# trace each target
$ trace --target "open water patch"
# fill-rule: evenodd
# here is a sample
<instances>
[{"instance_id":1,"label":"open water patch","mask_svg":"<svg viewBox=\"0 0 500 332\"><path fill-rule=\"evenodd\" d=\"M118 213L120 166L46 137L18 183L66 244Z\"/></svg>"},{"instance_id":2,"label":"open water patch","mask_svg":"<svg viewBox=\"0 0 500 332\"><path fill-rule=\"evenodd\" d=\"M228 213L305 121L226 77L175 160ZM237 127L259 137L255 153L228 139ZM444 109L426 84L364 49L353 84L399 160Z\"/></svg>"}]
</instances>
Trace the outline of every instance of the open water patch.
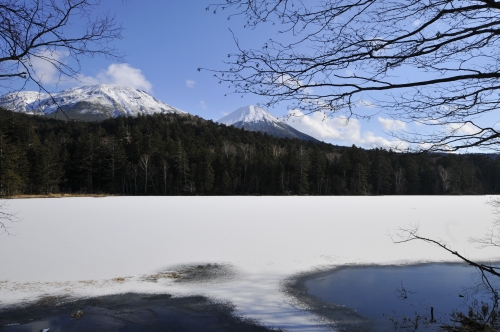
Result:
<instances>
[{"instance_id":1,"label":"open water patch","mask_svg":"<svg viewBox=\"0 0 500 332\"><path fill-rule=\"evenodd\" d=\"M426 264L403 266L350 266L297 277L286 282L285 291L318 315L328 320L342 330L351 331L382 331L418 325L418 330L438 330L441 325L451 323L451 313L455 311L467 312L470 306L480 306L482 302L492 304L492 293L483 282L477 269L465 264L442 264Z\"/></svg>"}]
</instances>

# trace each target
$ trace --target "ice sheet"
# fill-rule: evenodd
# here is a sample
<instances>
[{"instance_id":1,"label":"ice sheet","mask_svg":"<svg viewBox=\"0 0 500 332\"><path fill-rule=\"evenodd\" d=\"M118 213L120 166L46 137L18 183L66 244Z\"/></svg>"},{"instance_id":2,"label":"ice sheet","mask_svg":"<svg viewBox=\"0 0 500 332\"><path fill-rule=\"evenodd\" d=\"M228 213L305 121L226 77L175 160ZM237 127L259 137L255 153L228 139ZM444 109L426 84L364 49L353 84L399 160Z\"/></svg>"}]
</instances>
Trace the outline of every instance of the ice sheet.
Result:
<instances>
[{"instance_id":1,"label":"ice sheet","mask_svg":"<svg viewBox=\"0 0 500 332\"><path fill-rule=\"evenodd\" d=\"M492 196L403 196L355 197L336 196L332 197L129 197L18 199L10 200L8 210L18 213L21 221L9 224L12 236L0 235L1 266L0 271L0 306L32 300L44 295L67 294L77 296L88 296L127 292L163 292L179 295L202 294L235 304L240 314L260 320L265 325L300 331L324 330L329 329L280 292L280 281L297 273L346 264L404 264L421 262L456 261L455 257L434 246L418 241L394 245L390 236L398 228L418 224L422 235L445 241L457 251L477 260L500 260L500 250L492 248L479 249L467 240L470 236L483 236L495 218L490 205L485 204ZM146 276L159 272L173 270L178 265L215 263L232 265L239 272L235 278L221 283L179 283L167 277L152 283Z\"/></svg>"}]
</instances>

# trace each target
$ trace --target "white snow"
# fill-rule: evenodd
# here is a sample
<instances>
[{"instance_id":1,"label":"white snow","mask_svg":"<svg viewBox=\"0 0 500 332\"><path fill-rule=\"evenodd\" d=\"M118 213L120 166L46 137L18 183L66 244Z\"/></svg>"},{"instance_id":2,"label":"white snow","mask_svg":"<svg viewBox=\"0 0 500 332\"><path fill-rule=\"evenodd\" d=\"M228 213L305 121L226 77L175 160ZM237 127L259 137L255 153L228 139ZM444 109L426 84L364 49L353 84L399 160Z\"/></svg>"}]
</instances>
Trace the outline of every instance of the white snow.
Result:
<instances>
[{"instance_id":1,"label":"white snow","mask_svg":"<svg viewBox=\"0 0 500 332\"><path fill-rule=\"evenodd\" d=\"M0 98L0 106L1 106L7 109L12 110L19 112L24 112L30 114L34 114L39 108L39 103L50 96L47 94L41 93L34 91L20 91L11 93L5 95Z\"/></svg>"},{"instance_id":2,"label":"white snow","mask_svg":"<svg viewBox=\"0 0 500 332\"><path fill-rule=\"evenodd\" d=\"M500 260L500 250L492 248L479 249L467 241L470 236L480 237L490 228L495 216L490 205L485 204L491 196L415 196L351 197L332 197L132 197L33 199L15 199L9 201L9 211L19 212L20 222L9 224L13 236L1 235L0 306L33 300L42 295L67 294L77 296L99 295L123 292L162 292L178 295L199 294L234 303L240 314L260 320L263 324L295 331L321 331L329 328L280 292L280 281L297 273L349 264L407 264L421 262L456 261L455 257L434 246L418 241L394 245L389 235L398 228L419 224L421 235L446 241L449 246L475 260ZM161 279L156 283L144 280L149 274L174 270L179 264L217 263L233 265L239 273L233 281L204 284L180 284L168 279Z\"/></svg>"},{"instance_id":3,"label":"white snow","mask_svg":"<svg viewBox=\"0 0 500 332\"><path fill-rule=\"evenodd\" d=\"M248 106L242 107L218 120L217 122L229 126L239 122L250 123L254 122L254 123L263 121L268 122L272 124L281 123L278 119L259 106L250 105Z\"/></svg>"},{"instance_id":4,"label":"white snow","mask_svg":"<svg viewBox=\"0 0 500 332\"><path fill-rule=\"evenodd\" d=\"M156 99L144 91L127 87L123 87L112 85L99 84L101 85L96 85L72 88L51 95L38 93L33 91L24 91L7 94L0 99L0 106L19 112L48 114L57 111L58 107L69 107L79 102L87 102L94 105L98 104L113 111L113 116L136 116L140 114L149 115L156 113L170 113L187 114L187 113L162 102ZM95 112L94 107L90 106L88 112Z\"/></svg>"}]
</instances>

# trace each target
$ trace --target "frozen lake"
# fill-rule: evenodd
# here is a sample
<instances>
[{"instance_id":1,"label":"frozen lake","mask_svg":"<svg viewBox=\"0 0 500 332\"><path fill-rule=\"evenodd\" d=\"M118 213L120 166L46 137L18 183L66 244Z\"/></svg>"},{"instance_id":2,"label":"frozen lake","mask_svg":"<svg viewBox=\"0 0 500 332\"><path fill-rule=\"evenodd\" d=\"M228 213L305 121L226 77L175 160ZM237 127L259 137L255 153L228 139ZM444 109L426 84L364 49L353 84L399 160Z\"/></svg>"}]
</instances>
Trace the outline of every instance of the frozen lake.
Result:
<instances>
[{"instance_id":1,"label":"frozen lake","mask_svg":"<svg viewBox=\"0 0 500 332\"><path fill-rule=\"evenodd\" d=\"M151 293L169 293L179 296L197 294L233 303L240 314L258 320L265 325L296 331L331 330L332 322L327 322L307 310L306 306L282 292L282 280L301 273L347 265L365 265L412 264L424 262L457 262L453 256L434 246L421 242L394 244L390 236L398 228L418 224L422 235L446 241L454 249L472 259L500 261L500 251L491 248L479 249L467 241L470 236L480 237L490 228L495 216L487 203L491 196L425 196L337 197L134 197L27 199L10 200L8 209L18 214L22 221L8 225L13 236L1 235L2 267L0 271L0 306L29 301L48 295L93 296L128 292ZM217 278L195 279L180 283L172 273L190 271L192 266L216 264L221 273Z\"/></svg>"}]
</instances>

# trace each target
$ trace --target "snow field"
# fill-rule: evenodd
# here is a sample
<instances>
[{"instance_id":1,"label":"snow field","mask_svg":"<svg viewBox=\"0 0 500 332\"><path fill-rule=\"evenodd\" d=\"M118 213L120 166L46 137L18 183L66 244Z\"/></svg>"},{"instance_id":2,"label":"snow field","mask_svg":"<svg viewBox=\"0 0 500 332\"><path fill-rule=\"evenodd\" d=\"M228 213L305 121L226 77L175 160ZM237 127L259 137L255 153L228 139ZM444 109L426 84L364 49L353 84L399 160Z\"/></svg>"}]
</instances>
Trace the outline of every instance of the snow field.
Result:
<instances>
[{"instance_id":1,"label":"snow field","mask_svg":"<svg viewBox=\"0 0 500 332\"><path fill-rule=\"evenodd\" d=\"M417 241L395 245L390 238L398 228L418 224L422 235L445 241L455 250L474 260L500 260L500 251L493 248L478 249L467 238L481 236L490 228L495 218L491 206L486 204L492 196L401 196L355 197L336 196L332 197L136 197L17 199L9 201L8 211L17 212L22 221L9 224L12 236L0 235L1 268L0 273L0 306L33 300L44 295L90 296L127 292L163 292L177 295L202 294L218 300L232 302L243 316L259 319L262 324L294 331L319 331L328 329L318 319L297 306L279 290L281 281L297 273L349 264L408 264L422 262L456 261L455 257L432 245ZM217 283L179 283L165 277L153 282L146 277L155 273L175 270L176 266L204 263L230 264L239 272L233 280Z\"/></svg>"}]
</instances>

